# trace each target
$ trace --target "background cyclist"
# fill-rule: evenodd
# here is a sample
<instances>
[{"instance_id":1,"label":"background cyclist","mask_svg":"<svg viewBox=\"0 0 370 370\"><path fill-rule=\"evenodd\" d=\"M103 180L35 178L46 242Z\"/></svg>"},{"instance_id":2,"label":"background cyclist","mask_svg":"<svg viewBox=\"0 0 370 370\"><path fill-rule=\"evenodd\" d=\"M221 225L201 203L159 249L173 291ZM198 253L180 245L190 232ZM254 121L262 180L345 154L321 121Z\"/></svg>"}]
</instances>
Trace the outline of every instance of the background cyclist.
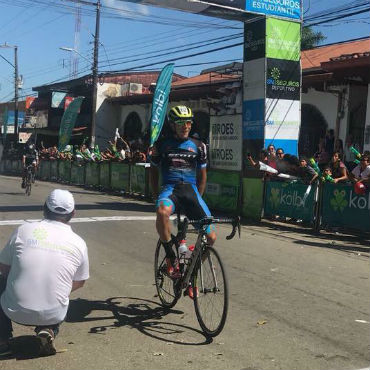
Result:
<instances>
[{"instance_id":1,"label":"background cyclist","mask_svg":"<svg viewBox=\"0 0 370 370\"><path fill-rule=\"evenodd\" d=\"M27 145L23 153L22 158L23 173L22 176L22 188L25 188L25 182L27 171L27 167L30 165L34 166L33 167L33 175L35 175L36 169L38 165L39 160L37 151L34 144L32 143L31 143Z\"/></svg>"},{"instance_id":2,"label":"background cyclist","mask_svg":"<svg viewBox=\"0 0 370 370\"><path fill-rule=\"evenodd\" d=\"M207 165L207 154L205 144L199 140L189 137L194 117L191 109L185 106L175 106L168 112L168 119L171 135L158 141L154 146L151 155L151 183L154 195L159 194L156 203L156 228L166 251L167 265L167 270L170 275L177 269L177 263L175 254L172 249L170 215L174 213L179 206L189 219L201 219L211 214L205 202L201 197L205 189L207 177L206 169ZM207 227L207 238L210 245L214 244L216 237L214 224ZM159 168L162 176L162 185L159 193Z\"/></svg>"}]
</instances>

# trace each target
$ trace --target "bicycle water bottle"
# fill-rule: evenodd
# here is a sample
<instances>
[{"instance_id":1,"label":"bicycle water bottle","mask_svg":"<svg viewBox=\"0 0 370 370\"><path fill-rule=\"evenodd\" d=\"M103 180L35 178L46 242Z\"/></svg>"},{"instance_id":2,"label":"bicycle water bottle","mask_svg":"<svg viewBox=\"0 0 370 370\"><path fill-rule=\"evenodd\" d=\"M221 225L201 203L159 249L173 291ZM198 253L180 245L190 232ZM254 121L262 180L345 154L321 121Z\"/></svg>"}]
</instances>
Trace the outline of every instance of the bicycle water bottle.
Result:
<instances>
[{"instance_id":1,"label":"bicycle water bottle","mask_svg":"<svg viewBox=\"0 0 370 370\"><path fill-rule=\"evenodd\" d=\"M188 251L187 245L186 244L186 240L181 240L178 250L179 257L179 261L180 265L184 265L185 263L186 255Z\"/></svg>"}]
</instances>

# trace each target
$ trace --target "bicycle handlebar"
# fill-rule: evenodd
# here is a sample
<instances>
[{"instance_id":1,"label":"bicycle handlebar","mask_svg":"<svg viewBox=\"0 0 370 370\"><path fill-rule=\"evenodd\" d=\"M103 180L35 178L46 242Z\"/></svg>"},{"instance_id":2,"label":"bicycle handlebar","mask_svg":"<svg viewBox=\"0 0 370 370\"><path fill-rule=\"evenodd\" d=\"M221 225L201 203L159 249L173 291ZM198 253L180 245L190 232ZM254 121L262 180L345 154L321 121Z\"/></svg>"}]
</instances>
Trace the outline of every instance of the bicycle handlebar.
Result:
<instances>
[{"instance_id":1,"label":"bicycle handlebar","mask_svg":"<svg viewBox=\"0 0 370 370\"><path fill-rule=\"evenodd\" d=\"M231 233L226 238L227 240L231 240L235 235L236 234L236 230L238 230L239 239L241 234L240 217L238 216L233 217L235 218L215 218L211 216L212 217L208 217L198 220L188 220L186 217L183 222L186 226L185 231L186 229L188 224L193 225L199 226L203 226L213 224L231 224L233 228Z\"/></svg>"}]
</instances>

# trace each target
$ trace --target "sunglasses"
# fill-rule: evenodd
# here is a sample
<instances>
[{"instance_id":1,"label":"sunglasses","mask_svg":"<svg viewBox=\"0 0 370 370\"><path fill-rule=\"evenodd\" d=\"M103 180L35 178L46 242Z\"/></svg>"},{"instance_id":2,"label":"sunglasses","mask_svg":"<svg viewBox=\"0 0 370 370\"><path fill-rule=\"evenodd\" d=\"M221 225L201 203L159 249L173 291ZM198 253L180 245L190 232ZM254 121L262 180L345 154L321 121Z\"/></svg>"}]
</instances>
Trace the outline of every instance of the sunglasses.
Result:
<instances>
[{"instance_id":1,"label":"sunglasses","mask_svg":"<svg viewBox=\"0 0 370 370\"><path fill-rule=\"evenodd\" d=\"M193 122L190 120L179 120L175 122L177 126L178 125L181 126L188 125L192 125Z\"/></svg>"},{"instance_id":2,"label":"sunglasses","mask_svg":"<svg viewBox=\"0 0 370 370\"><path fill-rule=\"evenodd\" d=\"M285 153L281 152L278 152L275 154L279 155L283 155Z\"/></svg>"}]
</instances>

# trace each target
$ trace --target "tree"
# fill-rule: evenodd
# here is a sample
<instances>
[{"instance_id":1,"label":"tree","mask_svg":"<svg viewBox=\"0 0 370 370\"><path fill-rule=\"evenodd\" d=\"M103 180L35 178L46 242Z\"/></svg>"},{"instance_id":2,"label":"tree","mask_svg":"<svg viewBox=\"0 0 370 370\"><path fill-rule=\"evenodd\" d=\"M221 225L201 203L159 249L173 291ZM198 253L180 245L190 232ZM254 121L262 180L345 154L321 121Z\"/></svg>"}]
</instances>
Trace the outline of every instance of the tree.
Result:
<instances>
[{"instance_id":1,"label":"tree","mask_svg":"<svg viewBox=\"0 0 370 370\"><path fill-rule=\"evenodd\" d=\"M318 32L313 31L311 27L303 27L302 31L301 46L301 50L305 50L315 48L321 42L326 39L326 35L325 37L320 31Z\"/></svg>"}]
</instances>

